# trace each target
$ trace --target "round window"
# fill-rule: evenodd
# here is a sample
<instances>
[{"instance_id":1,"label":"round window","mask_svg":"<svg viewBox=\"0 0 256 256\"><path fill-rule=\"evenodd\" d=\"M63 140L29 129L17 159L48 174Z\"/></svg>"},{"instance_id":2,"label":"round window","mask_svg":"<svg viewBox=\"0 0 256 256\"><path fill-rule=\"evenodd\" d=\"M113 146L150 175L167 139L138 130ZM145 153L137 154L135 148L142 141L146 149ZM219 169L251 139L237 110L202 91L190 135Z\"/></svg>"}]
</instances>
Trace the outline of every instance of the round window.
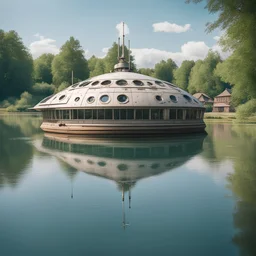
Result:
<instances>
[{"instance_id":1,"label":"round window","mask_svg":"<svg viewBox=\"0 0 256 256\"><path fill-rule=\"evenodd\" d=\"M170 100L175 103L177 103L177 99L176 96L172 95L170 95Z\"/></svg>"},{"instance_id":2,"label":"round window","mask_svg":"<svg viewBox=\"0 0 256 256\"><path fill-rule=\"evenodd\" d=\"M98 82L100 81L95 81L90 85L94 86L100 83Z\"/></svg>"},{"instance_id":3,"label":"round window","mask_svg":"<svg viewBox=\"0 0 256 256\"><path fill-rule=\"evenodd\" d=\"M115 82L117 83L115 84L122 86L127 85L128 84L126 80L119 80Z\"/></svg>"},{"instance_id":4,"label":"round window","mask_svg":"<svg viewBox=\"0 0 256 256\"><path fill-rule=\"evenodd\" d=\"M63 95L61 96L60 96L59 100L62 100L67 96Z\"/></svg>"},{"instance_id":5,"label":"round window","mask_svg":"<svg viewBox=\"0 0 256 256\"><path fill-rule=\"evenodd\" d=\"M75 83L77 84L72 85L72 89L73 88L77 87L79 83Z\"/></svg>"},{"instance_id":6,"label":"round window","mask_svg":"<svg viewBox=\"0 0 256 256\"><path fill-rule=\"evenodd\" d=\"M106 103L109 101L109 96L107 95L102 95L100 98L101 102Z\"/></svg>"},{"instance_id":7,"label":"round window","mask_svg":"<svg viewBox=\"0 0 256 256\"><path fill-rule=\"evenodd\" d=\"M91 81L87 81L82 83L78 86L80 87L83 87L88 85L92 82Z\"/></svg>"},{"instance_id":8,"label":"round window","mask_svg":"<svg viewBox=\"0 0 256 256\"><path fill-rule=\"evenodd\" d=\"M133 83L138 86L143 86L144 84L142 81L138 80L134 80Z\"/></svg>"},{"instance_id":9,"label":"round window","mask_svg":"<svg viewBox=\"0 0 256 256\"><path fill-rule=\"evenodd\" d=\"M106 80L101 83L103 85L107 85L111 84L111 81L110 80Z\"/></svg>"},{"instance_id":10,"label":"round window","mask_svg":"<svg viewBox=\"0 0 256 256\"><path fill-rule=\"evenodd\" d=\"M93 103L95 101L95 97L94 96L90 96L87 100L88 103Z\"/></svg>"},{"instance_id":11,"label":"round window","mask_svg":"<svg viewBox=\"0 0 256 256\"><path fill-rule=\"evenodd\" d=\"M151 82L147 82L148 85L151 86L154 84Z\"/></svg>"},{"instance_id":12,"label":"round window","mask_svg":"<svg viewBox=\"0 0 256 256\"><path fill-rule=\"evenodd\" d=\"M162 87L165 87L164 83L160 81L155 81L156 84Z\"/></svg>"},{"instance_id":13,"label":"round window","mask_svg":"<svg viewBox=\"0 0 256 256\"><path fill-rule=\"evenodd\" d=\"M163 99L160 95L156 95L155 98L157 101L162 101Z\"/></svg>"},{"instance_id":14,"label":"round window","mask_svg":"<svg viewBox=\"0 0 256 256\"><path fill-rule=\"evenodd\" d=\"M122 103L124 103L128 102L128 97L126 95L122 94L120 95L118 95L117 100Z\"/></svg>"},{"instance_id":15,"label":"round window","mask_svg":"<svg viewBox=\"0 0 256 256\"><path fill-rule=\"evenodd\" d=\"M80 97L76 97L75 100L77 103L80 99Z\"/></svg>"},{"instance_id":16,"label":"round window","mask_svg":"<svg viewBox=\"0 0 256 256\"><path fill-rule=\"evenodd\" d=\"M189 102L193 101L192 100L188 95L183 95L184 98Z\"/></svg>"}]
</instances>

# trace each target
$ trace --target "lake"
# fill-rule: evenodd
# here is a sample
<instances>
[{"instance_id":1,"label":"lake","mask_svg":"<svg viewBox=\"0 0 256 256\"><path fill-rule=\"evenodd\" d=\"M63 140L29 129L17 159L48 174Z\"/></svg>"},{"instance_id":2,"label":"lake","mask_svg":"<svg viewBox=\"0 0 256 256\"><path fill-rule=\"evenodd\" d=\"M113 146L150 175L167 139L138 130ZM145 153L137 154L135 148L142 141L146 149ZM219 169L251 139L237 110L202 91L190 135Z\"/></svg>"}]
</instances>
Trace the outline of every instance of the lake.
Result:
<instances>
[{"instance_id":1,"label":"lake","mask_svg":"<svg viewBox=\"0 0 256 256\"><path fill-rule=\"evenodd\" d=\"M123 138L119 139L101 138L91 138L45 134L40 129L41 117L29 115L0 115L0 256L45 255L49 256L82 255L216 255L256 255L256 125L218 122L207 122L207 135L185 135L167 138Z\"/></svg>"}]
</instances>

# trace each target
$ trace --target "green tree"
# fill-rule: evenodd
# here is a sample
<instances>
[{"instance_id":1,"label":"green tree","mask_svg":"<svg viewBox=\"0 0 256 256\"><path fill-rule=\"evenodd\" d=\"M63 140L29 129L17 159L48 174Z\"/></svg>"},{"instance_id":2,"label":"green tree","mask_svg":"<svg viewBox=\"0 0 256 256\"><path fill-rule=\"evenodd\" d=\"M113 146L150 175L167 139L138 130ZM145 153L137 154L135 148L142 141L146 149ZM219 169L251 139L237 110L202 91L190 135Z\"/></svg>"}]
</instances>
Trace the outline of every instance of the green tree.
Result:
<instances>
[{"instance_id":1,"label":"green tree","mask_svg":"<svg viewBox=\"0 0 256 256\"><path fill-rule=\"evenodd\" d=\"M0 30L0 100L7 98L11 96L19 96L23 91L27 90L31 87L32 83L33 60L30 54L24 45L21 39L18 34L14 31L5 32L2 30Z\"/></svg>"},{"instance_id":2,"label":"green tree","mask_svg":"<svg viewBox=\"0 0 256 256\"><path fill-rule=\"evenodd\" d=\"M171 59L169 59L166 61L162 60L161 62L156 64L154 69L155 69L153 76L159 79L164 80L169 82L173 82L174 80L174 71L177 67L176 63Z\"/></svg>"},{"instance_id":3,"label":"green tree","mask_svg":"<svg viewBox=\"0 0 256 256\"><path fill-rule=\"evenodd\" d=\"M219 28L227 33L221 38L221 43L225 50L229 50L233 53L229 58L222 63L218 65L217 72L224 81L228 82L234 86L234 89L232 95L232 101L236 105L251 99L256 98L256 74L255 70L256 64L256 56L255 52L256 38L256 2L249 0L238 0L234 1L226 0L206 0L206 7L210 13L217 13L218 17L216 21L208 24L207 29L209 33L212 29ZM200 2L203 0L187 0L187 2Z\"/></svg>"},{"instance_id":4,"label":"green tree","mask_svg":"<svg viewBox=\"0 0 256 256\"><path fill-rule=\"evenodd\" d=\"M90 72L90 75L91 77L100 75L105 73L105 64L103 59L97 59L96 64L92 72Z\"/></svg>"},{"instance_id":5,"label":"green tree","mask_svg":"<svg viewBox=\"0 0 256 256\"><path fill-rule=\"evenodd\" d=\"M155 69L145 68L140 68L138 71L138 73L149 76L153 76L155 71L153 70Z\"/></svg>"},{"instance_id":6,"label":"green tree","mask_svg":"<svg viewBox=\"0 0 256 256\"><path fill-rule=\"evenodd\" d=\"M70 37L70 39L62 46L59 54L54 57L52 64L53 84L59 85L63 82L67 82L71 83L72 71L74 76L74 83L79 81L84 80L89 77L89 72L88 65L87 61L84 56L84 52L80 44L79 40L74 39L74 37Z\"/></svg>"},{"instance_id":7,"label":"green tree","mask_svg":"<svg viewBox=\"0 0 256 256\"><path fill-rule=\"evenodd\" d=\"M49 54L43 54L35 60L34 61L34 79L35 81L40 83L43 82L50 84L52 83L52 72L51 68L53 59L54 59L54 56L55 55L47 53Z\"/></svg>"},{"instance_id":8,"label":"green tree","mask_svg":"<svg viewBox=\"0 0 256 256\"><path fill-rule=\"evenodd\" d=\"M187 90L188 85L189 81L189 77L192 69L195 64L195 62L193 61L186 60L184 61L183 61L180 67L174 71L175 84L179 86L181 88L185 90Z\"/></svg>"},{"instance_id":9,"label":"green tree","mask_svg":"<svg viewBox=\"0 0 256 256\"><path fill-rule=\"evenodd\" d=\"M109 49L107 54L105 58L104 57L105 67L105 72L112 72L114 69L114 65L118 63L118 44L114 42L111 48ZM132 71L136 71L136 66L134 62L134 58L131 54L130 58L131 62L131 69ZM126 60L128 62L129 59L128 56L129 51L125 45L124 51ZM121 55L121 51L122 49L120 47L120 57Z\"/></svg>"},{"instance_id":10,"label":"green tree","mask_svg":"<svg viewBox=\"0 0 256 256\"><path fill-rule=\"evenodd\" d=\"M188 88L187 88L190 93L193 94L197 92L201 92L205 93L211 97L214 97L223 91L225 87L225 83L222 82L219 76L218 76L214 73L215 67L216 69L217 64L221 62L221 59L218 53L216 52L209 51L208 55L207 56L203 61L201 60L197 61L191 71L190 75Z\"/></svg>"},{"instance_id":11,"label":"green tree","mask_svg":"<svg viewBox=\"0 0 256 256\"><path fill-rule=\"evenodd\" d=\"M89 60L88 58L88 66L90 73L90 77L92 77L91 73L92 73L95 68L97 62L99 58L97 58L97 57L93 55Z\"/></svg>"}]
</instances>

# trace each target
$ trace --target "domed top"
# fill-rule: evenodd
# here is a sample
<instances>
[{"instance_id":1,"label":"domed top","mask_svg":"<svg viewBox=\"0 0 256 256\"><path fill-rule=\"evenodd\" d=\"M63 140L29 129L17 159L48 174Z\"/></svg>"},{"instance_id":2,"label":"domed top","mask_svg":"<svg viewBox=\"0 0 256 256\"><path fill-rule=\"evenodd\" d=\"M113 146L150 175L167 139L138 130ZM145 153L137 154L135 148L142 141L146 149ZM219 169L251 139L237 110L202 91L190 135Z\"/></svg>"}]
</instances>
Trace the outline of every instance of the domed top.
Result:
<instances>
[{"instance_id":1,"label":"domed top","mask_svg":"<svg viewBox=\"0 0 256 256\"><path fill-rule=\"evenodd\" d=\"M49 96L37 104L34 108L38 110L49 108L58 108L103 107L148 107L146 106L157 107L171 106L180 107L203 107L201 103L193 96L171 83L148 76L132 72L124 72L121 71L117 72L109 73L93 77L70 86L54 95Z\"/></svg>"}]
</instances>

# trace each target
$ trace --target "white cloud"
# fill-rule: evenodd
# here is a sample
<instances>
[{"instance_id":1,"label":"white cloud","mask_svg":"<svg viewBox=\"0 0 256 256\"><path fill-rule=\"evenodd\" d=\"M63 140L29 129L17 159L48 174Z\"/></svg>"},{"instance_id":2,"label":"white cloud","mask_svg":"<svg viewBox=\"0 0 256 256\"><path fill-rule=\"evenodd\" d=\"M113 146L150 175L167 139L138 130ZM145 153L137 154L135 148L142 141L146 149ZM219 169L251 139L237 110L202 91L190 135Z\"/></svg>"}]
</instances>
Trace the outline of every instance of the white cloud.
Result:
<instances>
[{"instance_id":1,"label":"white cloud","mask_svg":"<svg viewBox=\"0 0 256 256\"><path fill-rule=\"evenodd\" d=\"M122 37L123 33L123 22L122 22L118 24L117 23L116 28L117 29L120 39ZM127 35L129 34L129 28L127 24L124 24L124 34Z\"/></svg>"},{"instance_id":2,"label":"white cloud","mask_svg":"<svg viewBox=\"0 0 256 256\"><path fill-rule=\"evenodd\" d=\"M178 25L174 23L170 23L166 21L165 22L155 23L152 25L154 30L154 32L159 32L176 33L180 33L188 31L191 27L191 25L189 24L185 24L184 26Z\"/></svg>"},{"instance_id":3,"label":"white cloud","mask_svg":"<svg viewBox=\"0 0 256 256\"><path fill-rule=\"evenodd\" d=\"M217 41L221 40L220 39L220 36L214 36L213 39Z\"/></svg>"},{"instance_id":4,"label":"white cloud","mask_svg":"<svg viewBox=\"0 0 256 256\"><path fill-rule=\"evenodd\" d=\"M34 59L45 53L59 54L59 49L56 45L56 40L48 38L46 38L38 33L37 34L33 35L39 39L39 40L32 42L29 46L30 51Z\"/></svg>"},{"instance_id":5,"label":"white cloud","mask_svg":"<svg viewBox=\"0 0 256 256\"><path fill-rule=\"evenodd\" d=\"M155 64L161 61L162 60L166 60L170 58L174 60L177 64L177 65L181 65L182 61L187 60L193 60L204 59L206 56L210 48L203 42L199 41L199 42L190 41L181 46L181 50L178 52L170 52L152 48L132 49L132 53L135 57L135 61L137 65L138 68L144 67L147 68L153 68Z\"/></svg>"}]
</instances>

